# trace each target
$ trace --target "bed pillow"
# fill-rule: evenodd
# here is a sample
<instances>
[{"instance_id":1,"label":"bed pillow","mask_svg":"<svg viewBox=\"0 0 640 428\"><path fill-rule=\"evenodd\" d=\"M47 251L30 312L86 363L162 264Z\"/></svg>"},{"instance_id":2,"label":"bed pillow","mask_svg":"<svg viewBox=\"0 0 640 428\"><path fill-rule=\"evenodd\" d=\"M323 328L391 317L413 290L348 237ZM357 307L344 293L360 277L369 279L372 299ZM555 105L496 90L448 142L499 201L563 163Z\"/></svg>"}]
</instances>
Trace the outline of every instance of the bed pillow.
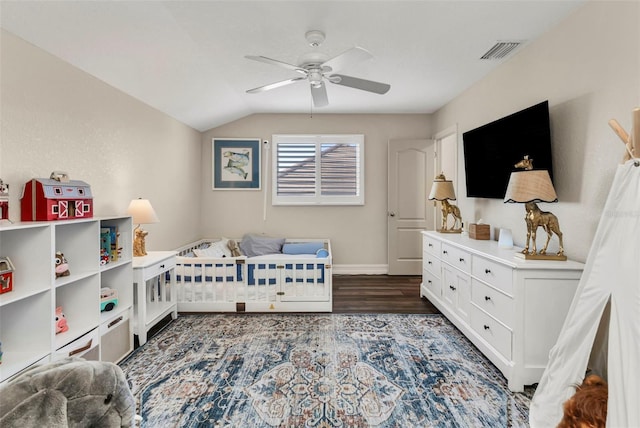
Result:
<instances>
[{"instance_id":1,"label":"bed pillow","mask_svg":"<svg viewBox=\"0 0 640 428\"><path fill-rule=\"evenodd\" d=\"M315 255L320 249L324 248L323 242L307 242L303 243L286 243L283 245L282 252L285 254L295 255L296 254L311 254Z\"/></svg>"},{"instance_id":2,"label":"bed pillow","mask_svg":"<svg viewBox=\"0 0 640 428\"><path fill-rule=\"evenodd\" d=\"M210 257L219 258L232 257L231 252L227 245L229 239L223 238L218 241L212 243L209 247L202 249L194 249L194 253L195 253L197 257Z\"/></svg>"},{"instance_id":3,"label":"bed pillow","mask_svg":"<svg viewBox=\"0 0 640 428\"><path fill-rule=\"evenodd\" d=\"M285 238L275 238L256 235L245 235L239 245L241 253L249 257L272 254L277 254L282 252L282 248L285 242Z\"/></svg>"},{"instance_id":4,"label":"bed pillow","mask_svg":"<svg viewBox=\"0 0 640 428\"><path fill-rule=\"evenodd\" d=\"M321 248L316 253L316 257L319 258L325 258L329 257L329 253L327 249Z\"/></svg>"}]
</instances>

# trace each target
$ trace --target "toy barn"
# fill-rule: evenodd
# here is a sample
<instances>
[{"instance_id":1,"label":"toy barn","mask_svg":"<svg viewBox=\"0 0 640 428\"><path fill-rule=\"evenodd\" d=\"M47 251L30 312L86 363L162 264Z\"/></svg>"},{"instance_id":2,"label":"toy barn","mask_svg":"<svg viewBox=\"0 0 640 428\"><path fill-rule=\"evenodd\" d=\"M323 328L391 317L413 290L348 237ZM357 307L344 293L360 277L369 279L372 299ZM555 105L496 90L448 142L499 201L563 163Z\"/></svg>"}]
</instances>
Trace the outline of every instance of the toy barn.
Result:
<instances>
[{"instance_id":1,"label":"toy barn","mask_svg":"<svg viewBox=\"0 0 640 428\"><path fill-rule=\"evenodd\" d=\"M85 182L77 180L70 180L66 174L53 172L49 179L37 178L31 180L25 184L21 201L21 221L43 221L88 218L93 217L93 200L90 185Z\"/></svg>"}]
</instances>

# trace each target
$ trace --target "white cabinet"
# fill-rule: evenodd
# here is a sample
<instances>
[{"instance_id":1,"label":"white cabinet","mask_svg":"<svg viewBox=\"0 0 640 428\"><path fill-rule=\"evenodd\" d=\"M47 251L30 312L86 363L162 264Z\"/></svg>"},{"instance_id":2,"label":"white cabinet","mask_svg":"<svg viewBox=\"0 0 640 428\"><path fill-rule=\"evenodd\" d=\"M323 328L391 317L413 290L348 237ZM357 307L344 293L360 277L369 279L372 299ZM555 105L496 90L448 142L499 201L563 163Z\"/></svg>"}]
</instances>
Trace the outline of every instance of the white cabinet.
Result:
<instances>
[{"instance_id":1,"label":"white cabinet","mask_svg":"<svg viewBox=\"0 0 640 428\"><path fill-rule=\"evenodd\" d=\"M101 359L101 325L112 321L114 317L129 316L133 309L131 251L131 219L127 217L115 217L104 219L92 219L49 222L29 222L0 225L0 256L10 258L15 268L13 275L13 290L0 295L0 338L3 354L0 366L0 383L35 363L44 363L71 355L81 356L92 359ZM100 228L105 224L116 226L123 240L120 260L100 265ZM100 289L105 283L118 290L119 304L109 313L100 313ZM133 348L133 333L131 329L120 340L120 354L110 356L109 361L116 361L127 355ZM55 278L55 251L62 251L69 264L69 275ZM56 307L62 307L69 329L56 335Z\"/></svg>"},{"instance_id":2,"label":"white cabinet","mask_svg":"<svg viewBox=\"0 0 640 428\"><path fill-rule=\"evenodd\" d=\"M504 374L512 391L522 391L524 386L538 382L547 364L549 350L555 343L571 303L583 269L583 264L572 261L527 261L514 257L517 249L501 250L495 241L474 240L462 235L441 234L436 232L423 232L423 280L421 286L421 296L426 297L492 361Z\"/></svg>"},{"instance_id":3,"label":"white cabinet","mask_svg":"<svg viewBox=\"0 0 640 428\"><path fill-rule=\"evenodd\" d=\"M147 334L150 328L169 314L171 314L173 319L177 319L177 305L175 275L176 259L177 251L148 252L147 256L135 257L133 262L134 272L135 302L135 321L134 332L138 337L140 345L146 344Z\"/></svg>"}]
</instances>

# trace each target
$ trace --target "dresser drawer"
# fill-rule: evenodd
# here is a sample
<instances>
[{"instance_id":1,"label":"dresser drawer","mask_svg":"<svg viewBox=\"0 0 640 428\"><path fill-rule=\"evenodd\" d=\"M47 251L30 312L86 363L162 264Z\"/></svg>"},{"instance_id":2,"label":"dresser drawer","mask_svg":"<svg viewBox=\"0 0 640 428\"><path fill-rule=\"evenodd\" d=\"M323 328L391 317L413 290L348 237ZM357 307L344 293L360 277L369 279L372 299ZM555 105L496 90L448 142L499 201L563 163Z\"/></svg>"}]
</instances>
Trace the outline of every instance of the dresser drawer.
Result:
<instances>
[{"instance_id":1,"label":"dresser drawer","mask_svg":"<svg viewBox=\"0 0 640 428\"><path fill-rule=\"evenodd\" d=\"M460 249L443 243L441 249L441 260L444 261L466 273L471 273L471 260L472 262L471 254Z\"/></svg>"},{"instance_id":2,"label":"dresser drawer","mask_svg":"<svg viewBox=\"0 0 640 428\"><path fill-rule=\"evenodd\" d=\"M441 261L434 255L430 253L423 252L423 269L427 270L433 275L439 279L441 275Z\"/></svg>"},{"instance_id":3,"label":"dresser drawer","mask_svg":"<svg viewBox=\"0 0 640 428\"><path fill-rule=\"evenodd\" d=\"M102 350L102 361L118 362L133 350L132 335L130 334L131 328L130 311L125 311L116 317L107 321L100 326Z\"/></svg>"},{"instance_id":4,"label":"dresser drawer","mask_svg":"<svg viewBox=\"0 0 640 428\"><path fill-rule=\"evenodd\" d=\"M83 356L90 350L96 347L100 341L98 327L77 339L54 352L52 356L53 361L69 357L76 356L78 357Z\"/></svg>"},{"instance_id":5,"label":"dresser drawer","mask_svg":"<svg viewBox=\"0 0 640 428\"><path fill-rule=\"evenodd\" d=\"M472 275L477 278L501 290L511 296L513 296L513 270L511 267L503 265L497 263L479 256L473 255L473 264Z\"/></svg>"},{"instance_id":6,"label":"dresser drawer","mask_svg":"<svg viewBox=\"0 0 640 428\"><path fill-rule=\"evenodd\" d=\"M143 280L145 281L155 277L175 267L176 265L176 257L171 257L166 259L144 268L144 276Z\"/></svg>"},{"instance_id":7,"label":"dresser drawer","mask_svg":"<svg viewBox=\"0 0 640 428\"><path fill-rule=\"evenodd\" d=\"M438 240L428 236L423 235L423 251L427 252L437 257L440 257L441 247L441 242Z\"/></svg>"},{"instance_id":8,"label":"dresser drawer","mask_svg":"<svg viewBox=\"0 0 640 428\"><path fill-rule=\"evenodd\" d=\"M432 273L425 269L423 269L423 285L437 297L441 297L441 282L440 278L433 275Z\"/></svg>"},{"instance_id":9,"label":"dresser drawer","mask_svg":"<svg viewBox=\"0 0 640 428\"><path fill-rule=\"evenodd\" d=\"M490 316L474 305L471 306L471 327L486 341L504 357L508 360L511 360L512 356L511 348L512 340L511 330L502 325Z\"/></svg>"},{"instance_id":10,"label":"dresser drawer","mask_svg":"<svg viewBox=\"0 0 640 428\"><path fill-rule=\"evenodd\" d=\"M513 313L515 304L512 298L497 290L475 279L472 279L471 294L471 299L474 304L509 327L513 328Z\"/></svg>"}]
</instances>

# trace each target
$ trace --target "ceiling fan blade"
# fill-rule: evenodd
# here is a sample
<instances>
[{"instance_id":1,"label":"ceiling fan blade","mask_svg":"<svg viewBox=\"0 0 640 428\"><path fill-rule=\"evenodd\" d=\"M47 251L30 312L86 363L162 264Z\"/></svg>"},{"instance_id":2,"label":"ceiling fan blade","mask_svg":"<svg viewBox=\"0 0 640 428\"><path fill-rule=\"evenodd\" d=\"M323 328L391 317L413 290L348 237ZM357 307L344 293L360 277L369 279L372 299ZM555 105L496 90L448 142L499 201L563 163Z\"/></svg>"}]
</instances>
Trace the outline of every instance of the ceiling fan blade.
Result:
<instances>
[{"instance_id":1,"label":"ceiling fan blade","mask_svg":"<svg viewBox=\"0 0 640 428\"><path fill-rule=\"evenodd\" d=\"M248 93L258 93L277 88L291 84L301 80L306 80L306 77L297 77L281 81L266 85L251 89L246 91Z\"/></svg>"},{"instance_id":2,"label":"ceiling fan blade","mask_svg":"<svg viewBox=\"0 0 640 428\"><path fill-rule=\"evenodd\" d=\"M327 71L338 71L358 62L368 59L372 58L372 54L365 49L359 47L355 47L323 63L321 67L330 67L331 70Z\"/></svg>"},{"instance_id":3,"label":"ceiling fan blade","mask_svg":"<svg viewBox=\"0 0 640 428\"><path fill-rule=\"evenodd\" d=\"M353 88L375 93L380 94L384 94L388 92L390 88L389 84L382 83L349 76L337 74L329 76L329 80L333 83Z\"/></svg>"},{"instance_id":4,"label":"ceiling fan blade","mask_svg":"<svg viewBox=\"0 0 640 428\"><path fill-rule=\"evenodd\" d=\"M322 83L317 87L311 86L311 91L314 107L323 107L328 105L328 99L325 85Z\"/></svg>"},{"instance_id":5,"label":"ceiling fan blade","mask_svg":"<svg viewBox=\"0 0 640 428\"><path fill-rule=\"evenodd\" d=\"M259 56L247 55L245 58L278 66L291 70L307 75L307 70L298 66L280 61L263 56Z\"/></svg>"}]
</instances>

